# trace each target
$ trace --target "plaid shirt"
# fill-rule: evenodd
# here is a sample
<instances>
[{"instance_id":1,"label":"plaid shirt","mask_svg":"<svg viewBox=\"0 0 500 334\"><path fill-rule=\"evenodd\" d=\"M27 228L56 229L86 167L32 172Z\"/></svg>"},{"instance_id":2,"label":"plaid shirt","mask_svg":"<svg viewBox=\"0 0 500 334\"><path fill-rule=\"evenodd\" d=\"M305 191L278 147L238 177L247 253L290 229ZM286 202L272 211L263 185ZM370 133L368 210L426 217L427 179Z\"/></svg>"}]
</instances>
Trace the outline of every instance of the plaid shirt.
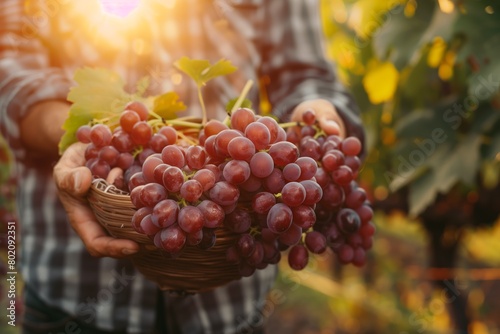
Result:
<instances>
[{"instance_id":1,"label":"plaid shirt","mask_svg":"<svg viewBox=\"0 0 500 334\"><path fill-rule=\"evenodd\" d=\"M174 89L189 107L189 112L201 115L193 83L174 70L170 64L182 56L215 60L227 58L240 69L236 74L214 80L204 90L210 117L220 117L228 100L238 95L247 78L264 84L274 113L284 120L293 107L304 100L322 98L332 101L345 121L349 134L363 138L361 125L354 105L338 81L330 65L323 56L318 3L312 0L214 0L146 0L125 20L99 14L98 1L37 1L1 0L0 8L0 130L8 141L17 160L19 218L22 226L21 267L24 280L48 304L68 312L86 324L106 330L122 330L131 333L149 333L153 331L158 290L154 284L144 279L128 261L109 258L92 258L68 223L63 209L57 198L55 186L51 177L53 162L37 161L34 167L20 140L19 123L31 106L41 101L55 99L65 100L70 87L74 70L83 66L98 66L113 69L125 77L130 89L143 75L151 76L150 94ZM165 294L169 317L174 317L184 333L223 333L246 332L259 324L252 323L274 281L276 270L274 266L210 292L179 298ZM248 95L259 106L259 89L255 86Z\"/></svg>"}]
</instances>

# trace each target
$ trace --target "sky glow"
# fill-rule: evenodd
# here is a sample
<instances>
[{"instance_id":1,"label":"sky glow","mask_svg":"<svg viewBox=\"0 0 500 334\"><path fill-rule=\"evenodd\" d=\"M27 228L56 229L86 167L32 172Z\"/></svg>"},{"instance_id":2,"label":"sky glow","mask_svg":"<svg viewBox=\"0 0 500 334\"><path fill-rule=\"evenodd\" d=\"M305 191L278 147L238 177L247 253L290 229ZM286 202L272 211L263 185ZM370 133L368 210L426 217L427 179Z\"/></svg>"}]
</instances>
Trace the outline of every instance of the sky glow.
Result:
<instances>
[{"instance_id":1,"label":"sky glow","mask_svg":"<svg viewBox=\"0 0 500 334\"><path fill-rule=\"evenodd\" d=\"M102 6L105 12L123 18L129 15L131 11L135 9L139 4L140 0L100 0Z\"/></svg>"}]
</instances>

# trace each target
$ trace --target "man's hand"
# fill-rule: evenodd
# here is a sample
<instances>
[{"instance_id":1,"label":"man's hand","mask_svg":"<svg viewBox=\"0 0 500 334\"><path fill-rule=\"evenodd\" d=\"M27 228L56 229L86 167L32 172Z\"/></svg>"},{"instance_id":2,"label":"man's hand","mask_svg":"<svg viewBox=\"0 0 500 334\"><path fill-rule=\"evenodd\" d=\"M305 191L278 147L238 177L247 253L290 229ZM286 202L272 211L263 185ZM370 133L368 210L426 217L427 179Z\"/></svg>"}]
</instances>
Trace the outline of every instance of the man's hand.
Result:
<instances>
[{"instance_id":1,"label":"man's hand","mask_svg":"<svg viewBox=\"0 0 500 334\"><path fill-rule=\"evenodd\" d=\"M305 101L298 105L294 110L291 117L291 121L302 121L302 114L307 110L313 110L316 116L316 120L318 121L321 128L329 135L338 135L345 139L346 133L344 122L331 102L321 99Z\"/></svg>"},{"instance_id":2,"label":"man's hand","mask_svg":"<svg viewBox=\"0 0 500 334\"><path fill-rule=\"evenodd\" d=\"M136 253L139 249L139 245L132 240L118 239L109 236L97 221L91 209L88 205L85 197L91 185L92 177L90 170L84 166L85 162L84 153L86 145L81 143L76 143L69 147L65 152L56 165L53 173L56 184L59 190L59 197L66 210L70 223L82 240L91 255L97 257L103 257L107 256L117 258L122 257Z\"/></svg>"}]
</instances>

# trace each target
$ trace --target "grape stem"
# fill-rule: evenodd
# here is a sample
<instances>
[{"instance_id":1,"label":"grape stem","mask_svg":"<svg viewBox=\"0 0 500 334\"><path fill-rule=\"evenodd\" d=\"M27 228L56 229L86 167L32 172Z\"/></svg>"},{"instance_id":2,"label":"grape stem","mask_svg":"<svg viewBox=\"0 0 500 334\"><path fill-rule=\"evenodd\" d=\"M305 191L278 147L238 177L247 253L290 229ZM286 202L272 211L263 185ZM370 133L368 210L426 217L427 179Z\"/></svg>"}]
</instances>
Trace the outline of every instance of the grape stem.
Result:
<instances>
[{"instance_id":1,"label":"grape stem","mask_svg":"<svg viewBox=\"0 0 500 334\"><path fill-rule=\"evenodd\" d=\"M292 121L294 122L279 123L279 126L284 129L297 126L299 127L307 125L303 122Z\"/></svg>"},{"instance_id":2,"label":"grape stem","mask_svg":"<svg viewBox=\"0 0 500 334\"><path fill-rule=\"evenodd\" d=\"M248 80L245 85L240 95L235 103L232 108L229 115L230 115L239 108L248 94L253 84L253 80Z\"/></svg>"},{"instance_id":3,"label":"grape stem","mask_svg":"<svg viewBox=\"0 0 500 334\"><path fill-rule=\"evenodd\" d=\"M204 126L207 122L207 113L203 98L202 94L201 87L202 86L198 85L198 96L200 104L202 111L202 126Z\"/></svg>"},{"instance_id":4,"label":"grape stem","mask_svg":"<svg viewBox=\"0 0 500 334\"><path fill-rule=\"evenodd\" d=\"M179 137L180 137L192 145L196 145L198 144L194 141L192 139L181 132L177 132Z\"/></svg>"}]
</instances>

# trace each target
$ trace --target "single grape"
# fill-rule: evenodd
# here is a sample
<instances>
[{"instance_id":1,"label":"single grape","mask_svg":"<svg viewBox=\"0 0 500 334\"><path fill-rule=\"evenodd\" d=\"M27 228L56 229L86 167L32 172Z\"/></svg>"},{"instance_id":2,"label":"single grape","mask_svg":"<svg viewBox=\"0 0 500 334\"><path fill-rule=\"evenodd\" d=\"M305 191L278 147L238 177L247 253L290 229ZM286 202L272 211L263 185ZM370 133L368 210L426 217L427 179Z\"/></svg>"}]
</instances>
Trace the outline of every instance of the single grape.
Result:
<instances>
[{"instance_id":1,"label":"single grape","mask_svg":"<svg viewBox=\"0 0 500 334\"><path fill-rule=\"evenodd\" d=\"M334 182L342 186L348 185L353 179L353 175L351 169L345 165L341 166L332 172L332 178Z\"/></svg>"},{"instance_id":2,"label":"single grape","mask_svg":"<svg viewBox=\"0 0 500 334\"><path fill-rule=\"evenodd\" d=\"M292 224L289 229L279 235L278 240L282 243L288 246L292 246L296 244L301 240L302 234L302 228L294 224Z\"/></svg>"},{"instance_id":3,"label":"single grape","mask_svg":"<svg viewBox=\"0 0 500 334\"><path fill-rule=\"evenodd\" d=\"M371 220L373 217L373 211L371 207L367 204L366 203L356 209L356 211L358 214L361 220L362 225L363 224L366 224L371 221Z\"/></svg>"},{"instance_id":4,"label":"single grape","mask_svg":"<svg viewBox=\"0 0 500 334\"><path fill-rule=\"evenodd\" d=\"M249 178L251 173L249 164L245 161L241 160L230 160L225 166L223 170L223 175L225 180L231 183L231 184L238 185L244 182Z\"/></svg>"},{"instance_id":5,"label":"single grape","mask_svg":"<svg viewBox=\"0 0 500 334\"><path fill-rule=\"evenodd\" d=\"M355 173L358 173L361 166L361 161L359 157L357 156L346 156L345 159L345 165L349 167L352 171L354 175L358 175Z\"/></svg>"},{"instance_id":6,"label":"single grape","mask_svg":"<svg viewBox=\"0 0 500 334\"><path fill-rule=\"evenodd\" d=\"M303 205L296 207L292 208L293 220L293 224L294 224L300 227L305 230L309 229L310 227L314 226L314 225L316 221L316 215L315 211L312 207L304 205Z\"/></svg>"},{"instance_id":7,"label":"single grape","mask_svg":"<svg viewBox=\"0 0 500 334\"><path fill-rule=\"evenodd\" d=\"M136 112L139 116L141 121L145 121L147 120L149 116L149 112L147 108L142 102L136 101L131 101L133 102L129 102L125 107L124 110L131 110Z\"/></svg>"},{"instance_id":8,"label":"single grape","mask_svg":"<svg viewBox=\"0 0 500 334\"><path fill-rule=\"evenodd\" d=\"M148 144L153 134L151 127L148 123L144 121L140 121L135 124L132 129L130 134L132 139L135 144L140 145L144 145Z\"/></svg>"},{"instance_id":9,"label":"single grape","mask_svg":"<svg viewBox=\"0 0 500 334\"><path fill-rule=\"evenodd\" d=\"M99 152L99 148L95 146L95 145L91 143L86 148L84 154L85 160L87 160L87 161L92 159L95 158L97 159Z\"/></svg>"},{"instance_id":10,"label":"single grape","mask_svg":"<svg viewBox=\"0 0 500 334\"><path fill-rule=\"evenodd\" d=\"M132 151L134 147L134 142L133 144L132 137L128 133L121 131L120 132L114 133L112 137L111 143L119 152L123 153Z\"/></svg>"},{"instance_id":11,"label":"single grape","mask_svg":"<svg viewBox=\"0 0 500 334\"><path fill-rule=\"evenodd\" d=\"M268 153L264 152L258 152L254 154L250 161L250 168L253 175L259 178L265 178L269 176L273 172L274 168L274 163L272 157Z\"/></svg>"},{"instance_id":12,"label":"single grape","mask_svg":"<svg viewBox=\"0 0 500 334\"><path fill-rule=\"evenodd\" d=\"M256 194L255 194L252 200L252 208L256 213L265 214L276 204L276 199L274 195L268 192L260 192Z\"/></svg>"},{"instance_id":13,"label":"single grape","mask_svg":"<svg viewBox=\"0 0 500 334\"><path fill-rule=\"evenodd\" d=\"M143 186L141 191L139 195L141 201L145 206L149 207L153 207L159 202L167 198L167 192L163 186L155 183L150 183Z\"/></svg>"},{"instance_id":14,"label":"single grape","mask_svg":"<svg viewBox=\"0 0 500 334\"><path fill-rule=\"evenodd\" d=\"M164 147L161 154L163 162L169 165L181 168L185 166L185 158L183 153L179 147L171 145Z\"/></svg>"},{"instance_id":15,"label":"single grape","mask_svg":"<svg viewBox=\"0 0 500 334\"><path fill-rule=\"evenodd\" d=\"M247 258L254 252L255 248L255 241L253 237L249 234L241 234L236 242L236 246L239 253L243 258Z\"/></svg>"},{"instance_id":16,"label":"single grape","mask_svg":"<svg viewBox=\"0 0 500 334\"><path fill-rule=\"evenodd\" d=\"M203 237L202 241L198 244L198 248L205 250L207 250L213 247L216 243L217 237L216 239L216 234L214 229L207 228L203 228Z\"/></svg>"},{"instance_id":17,"label":"single grape","mask_svg":"<svg viewBox=\"0 0 500 334\"><path fill-rule=\"evenodd\" d=\"M363 205L367 198L366 196L366 192L361 188L356 188L356 189L352 191L348 194L347 195L345 199L345 206L352 209L356 209L361 206Z\"/></svg>"},{"instance_id":18,"label":"single grape","mask_svg":"<svg viewBox=\"0 0 500 334\"><path fill-rule=\"evenodd\" d=\"M250 256L246 258L247 263L252 266L256 266L260 264L263 261L264 257L264 251L263 244L259 241L255 241L254 250Z\"/></svg>"},{"instance_id":19,"label":"single grape","mask_svg":"<svg viewBox=\"0 0 500 334\"><path fill-rule=\"evenodd\" d=\"M212 188L215 184L216 180L214 173L210 170L208 169L200 169L193 175L192 179L197 181L202 185L203 189L203 191L207 191Z\"/></svg>"},{"instance_id":20,"label":"single grape","mask_svg":"<svg viewBox=\"0 0 500 334\"><path fill-rule=\"evenodd\" d=\"M111 144L112 135L111 131L106 125L102 124L96 124L94 125L93 125L90 132L90 136L89 136L91 141L96 147L100 148Z\"/></svg>"},{"instance_id":21,"label":"single grape","mask_svg":"<svg viewBox=\"0 0 500 334\"><path fill-rule=\"evenodd\" d=\"M341 206L344 202L345 197L344 190L339 186L333 183L329 183L323 190L323 196L321 202L321 203L327 207L333 208L337 208Z\"/></svg>"},{"instance_id":22,"label":"single grape","mask_svg":"<svg viewBox=\"0 0 500 334\"><path fill-rule=\"evenodd\" d=\"M169 253L179 253L183 248L186 243L186 235L184 231L176 224L173 225L161 230L160 235L162 248Z\"/></svg>"},{"instance_id":23,"label":"single grape","mask_svg":"<svg viewBox=\"0 0 500 334\"><path fill-rule=\"evenodd\" d=\"M321 160L322 166L323 167L325 171L330 172L335 170L344 164L345 160L344 154L341 151L334 149L328 152L323 156Z\"/></svg>"},{"instance_id":24,"label":"single grape","mask_svg":"<svg viewBox=\"0 0 500 334\"><path fill-rule=\"evenodd\" d=\"M279 131L282 130L284 135L283 139L281 139L281 141L285 141L286 134L283 129L279 126L278 122L273 118L268 116L264 116L257 119L257 122L264 124L269 130L270 134L270 143L274 143L277 142Z\"/></svg>"},{"instance_id":25,"label":"single grape","mask_svg":"<svg viewBox=\"0 0 500 334\"><path fill-rule=\"evenodd\" d=\"M281 233L287 230L291 226L293 218L292 210L286 205L282 203L276 203L269 211L267 217L267 223L268 227L272 232L277 233Z\"/></svg>"},{"instance_id":26,"label":"single grape","mask_svg":"<svg viewBox=\"0 0 500 334\"><path fill-rule=\"evenodd\" d=\"M317 231L311 231L307 233L306 232L305 240L305 244L308 250L312 253L316 254L320 254L324 252L326 250L327 246L327 241L325 236L319 232Z\"/></svg>"},{"instance_id":27,"label":"single grape","mask_svg":"<svg viewBox=\"0 0 500 334\"><path fill-rule=\"evenodd\" d=\"M290 163L285 166L282 171L284 179L289 182L292 181L296 181L300 178L301 174L301 169L299 165L295 163Z\"/></svg>"},{"instance_id":28,"label":"single grape","mask_svg":"<svg viewBox=\"0 0 500 334\"><path fill-rule=\"evenodd\" d=\"M199 245L202 242L203 238L203 230L200 230L195 233L190 234L186 234L187 239L186 242L188 245L193 246Z\"/></svg>"},{"instance_id":29,"label":"single grape","mask_svg":"<svg viewBox=\"0 0 500 334\"><path fill-rule=\"evenodd\" d=\"M255 273L256 269L255 267L249 264L244 261L243 261L239 263L239 266L238 271L239 269L239 274L243 277L248 277L252 276Z\"/></svg>"},{"instance_id":30,"label":"single grape","mask_svg":"<svg viewBox=\"0 0 500 334\"><path fill-rule=\"evenodd\" d=\"M342 208L337 214L336 221L337 225L343 233L347 234L351 234L357 232L361 226L361 222L359 217L357 213L353 210L348 208Z\"/></svg>"},{"instance_id":31,"label":"single grape","mask_svg":"<svg viewBox=\"0 0 500 334\"><path fill-rule=\"evenodd\" d=\"M250 228L252 224L252 219L250 213L246 210L237 206L233 211L227 214L224 223L227 228L231 231L237 233L243 233L247 232Z\"/></svg>"},{"instance_id":32,"label":"single grape","mask_svg":"<svg viewBox=\"0 0 500 334\"><path fill-rule=\"evenodd\" d=\"M281 198L284 204L288 205L290 207L295 207L301 205L304 201L306 197L306 191L303 185L300 183L294 181L288 183L283 187L281 192L282 196Z\"/></svg>"},{"instance_id":33,"label":"single grape","mask_svg":"<svg viewBox=\"0 0 500 334\"><path fill-rule=\"evenodd\" d=\"M355 156L361 153L362 147L361 141L356 137L346 137L341 143L340 147L343 153L349 156Z\"/></svg>"},{"instance_id":34,"label":"single grape","mask_svg":"<svg viewBox=\"0 0 500 334\"><path fill-rule=\"evenodd\" d=\"M126 152L119 154L116 162L116 166L120 168L125 171L131 167L133 165L134 161L134 157L130 153Z\"/></svg>"},{"instance_id":35,"label":"single grape","mask_svg":"<svg viewBox=\"0 0 500 334\"><path fill-rule=\"evenodd\" d=\"M315 176L316 173L318 168L317 162L313 159L309 157L301 157L297 159L295 163L300 167L301 171L300 179L302 180L306 180L310 179Z\"/></svg>"},{"instance_id":36,"label":"single grape","mask_svg":"<svg viewBox=\"0 0 500 334\"><path fill-rule=\"evenodd\" d=\"M91 127L88 125L81 125L76 132L76 137L79 142L86 143L90 143L91 141L90 137Z\"/></svg>"},{"instance_id":37,"label":"single grape","mask_svg":"<svg viewBox=\"0 0 500 334\"><path fill-rule=\"evenodd\" d=\"M168 145L172 145L176 143L177 141L177 136L178 138L177 132L174 127L168 126L163 126L158 130L158 134L160 134L166 137L168 142Z\"/></svg>"},{"instance_id":38,"label":"single grape","mask_svg":"<svg viewBox=\"0 0 500 334\"><path fill-rule=\"evenodd\" d=\"M144 162L142 166L142 170L144 178L145 179L147 183L151 183L155 182L154 171L157 166L163 164L163 163L162 159L154 155L150 155Z\"/></svg>"},{"instance_id":39,"label":"single grape","mask_svg":"<svg viewBox=\"0 0 500 334\"><path fill-rule=\"evenodd\" d=\"M206 152L203 147L196 145L195 145L188 147L188 148L186 152L186 162L189 167L193 170L198 170L204 167L206 160L207 156Z\"/></svg>"},{"instance_id":40,"label":"single grape","mask_svg":"<svg viewBox=\"0 0 500 334\"><path fill-rule=\"evenodd\" d=\"M267 126L262 123L257 122L253 122L246 127L245 132L245 136L253 142L255 146L256 150L262 150L267 148L270 143L271 137L270 131Z\"/></svg>"},{"instance_id":41,"label":"single grape","mask_svg":"<svg viewBox=\"0 0 500 334\"><path fill-rule=\"evenodd\" d=\"M289 266L293 269L298 271L304 269L306 266L308 262L309 257L308 250L303 245L299 244L294 246L290 249L290 250L288 254L288 260Z\"/></svg>"},{"instance_id":42,"label":"single grape","mask_svg":"<svg viewBox=\"0 0 500 334\"><path fill-rule=\"evenodd\" d=\"M276 194L280 193L286 183L286 181L284 178L281 170L277 168L274 168L272 172L268 177L263 180L263 185L264 189L271 193Z\"/></svg>"},{"instance_id":43,"label":"single grape","mask_svg":"<svg viewBox=\"0 0 500 334\"><path fill-rule=\"evenodd\" d=\"M195 233L203 228L204 223L205 223L204 219L203 214L200 209L194 206L189 205L180 209L178 216L178 224L181 229L187 233L192 234L190 233Z\"/></svg>"},{"instance_id":44,"label":"single grape","mask_svg":"<svg viewBox=\"0 0 500 334\"><path fill-rule=\"evenodd\" d=\"M254 193L262 189L262 183L261 179L251 174L249 178L246 181L239 185L239 188L244 191L251 193Z\"/></svg>"},{"instance_id":45,"label":"single grape","mask_svg":"<svg viewBox=\"0 0 500 334\"><path fill-rule=\"evenodd\" d=\"M98 159L90 166L91 173L96 177L106 179L111 169L110 165L105 161Z\"/></svg>"},{"instance_id":46,"label":"single grape","mask_svg":"<svg viewBox=\"0 0 500 334\"><path fill-rule=\"evenodd\" d=\"M354 250L351 245L344 244L339 247L337 254L339 261L343 264L347 264L352 262L354 258Z\"/></svg>"},{"instance_id":47,"label":"single grape","mask_svg":"<svg viewBox=\"0 0 500 334\"><path fill-rule=\"evenodd\" d=\"M142 172L136 172L138 173L134 173L130 178L128 182L128 187L130 192L136 188L136 187L144 185L147 183Z\"/></svg>"},{"instance_id":48,"label":"single grape","mask_svg":"<svg viewBox=\"0 0 500 334\"><path fill-rule=\"evenodd\" d=\"M235 204L238 200L240 193L237 187L225 181L221 181L216 183L209 191L209 196L211 200L218 204L222 206L229 206Z\"/></svg>"},{"instance_id":49,"label":"single grape","mask_svg":"<svg viewBox=\"0 0 500 334\"><path fill-rule=\"evenodd\" d=\"M314 160L320 160L322 154L322 150L321 146L318 141L314 139L311 137L306 137L301 140L299 145L300 147L300 153L302 157L309 157L313 159Z\"/></svg>"},{"instance_id":50,"label":"single grape","mask_svg":"<svg viewBox=\"0 0 500 334\"><path fill-rule=\"evenodd\" d=\"M177 167L171 166L170 166L163 172L162 181L163 186L171 193L179 192L184 182L184 175L181 169Z\"/></svg>"},{"instance_id":51,"label":"single grape","mask_svg":"<svg viewBox=\"0 0 500 334\"><path fill-rule=\"evenodd\" d=\"M315 204L320 202L323 196L323 191L319 184L318 183L311 180L304 180L306 181L301 181L300 184L304 187L306 194L303 204L307 205L312 206Z\"/></svg>"},{"instance_id":52,"label":"single grape","mask_svg":"<svg viewBox=\"0 0 500 334\"><path fill-rule=\"evenodd\" d=\"M149 141L149 145L153 151L157 153L161 153L164 147L168 145L168 140L164 135L157 133L152 135L151 139Z\"/></svg>"},{"instance_id":53,"label":"single grape","mask_svg":"<svg viewBox=\"0 0 500 334\"><path fill-rule=\"evenodd\" d=\"M179 211L179 206L177 202L171 199L167 199L159 202L154 206L152 214L152 222L157 226L161 228L165 228L174 224L177 220L178 215Z\"/></svg>"},{"instance_id":54,"label":"single grape","mask_svg":"<svg viewBox=\"0 0 500 334\"><path fill-rule=\"evenodd\" d=\"M119 120L121 128L127 133L131 133L134 125L141 120L139 114L136 112L132 110L124 110L120 116L120 120Z\"/></svg>"},{"instance_id":55,"label":"single grape","mask_svg":"<svg viewBox=\"0 0 500 334\"><path fill-rule=\"evenodd\" d=\"M236 110L231 114L231 128L244 132L247 126L253 122L255 121L255 114L251 109L245 108L240 108Z\"/></svg>"},{"instance_id":56,"label":"single grape","mask_svg":"<svg viewBox=\"0 0 500 334\"><path fill-rule=\"evenodd\" d=\"M225 215L224 211L221 206L214 202L209 200L204 200L198 204L198 208L202 213L204 217L205 222L204 223L204 227L210 228L214 228L221 227L224 222Z\"/></svg>"},{"instance_id":57,"label":"single grape","mask_svg":"<svg viewBox=\"0 0 500 334\"><path fill-rule=\"evenodd\" d=\"M316 116L314 110L310 110L310 109L303 112L302 117L303 122L307 125L313 125L316 121Z\"/></svg>"},{"instance_id":58,"label":"single grape","mask_svg":"<svg viewBox=\"0 0 500 334\"><path fill-rule=\"evenodd\" d=\"M240 160L249 161L254 156L256 151L255 146L251 140L245 137L235 137L229 142L227 147L229 155L236 160Z\"/></svg>"},{"instance_id":59,"label":"single grape","mask_svg":"<svg viewBox=\"0 0 500 334\"><path fill-rule=\"evenodd\" d=\"M201 196L203 192L203 187L199 181L192 179L188 180L183 183L180 189L180 194L182 198L189 202L196 202Z\"/></svg>"},{"instance_id":60,"label":"single grape","mask_svg":"<svg viewBox=\"0 0 500 334\"><path fill-rule=\"evenodd\" d=\"M204 128L205 136L208 138L213 135L216 135L222 131L228 129L228 126L226 125L222 122L218 120L212 119L214 120L210 120L205 124Z\"/></svg>"},{"instance_id":61,"label":"single grape","mask_svg":"<svg viewBox=\"0 0 500 334\"><path fill-rule=\"evenodd\" d=\"M147 158L155 154L156 154L151 148L147 147L144 147L141 152L137 155L137 159L141 165L144 163Z\"/></svg>"},{"instance_id":62,"label":"single grape","mask_svg":"<svg viewBox=\"0 0 500 334\"><path fill-rule=\"evenodd\" d=\"M293 144L285 141L286 142L278 142L271 145L268 152L274 162L274 165L278 167L283 167L288 164L296 161L299 156L299 152L297 147Z\"/></svg>"},{"instance_id":63,"label":"single grape","mask_svg":"<svg viewBox=\"0 0 500 334\"><path fill-rule=\"evenodd\" d=\"M145 234L149 236L153 236L158 232L162 229L161 228L155 225L152 220L152 214L148 214L141 220L140 227Z\"/></svg>"}]
</instances>

